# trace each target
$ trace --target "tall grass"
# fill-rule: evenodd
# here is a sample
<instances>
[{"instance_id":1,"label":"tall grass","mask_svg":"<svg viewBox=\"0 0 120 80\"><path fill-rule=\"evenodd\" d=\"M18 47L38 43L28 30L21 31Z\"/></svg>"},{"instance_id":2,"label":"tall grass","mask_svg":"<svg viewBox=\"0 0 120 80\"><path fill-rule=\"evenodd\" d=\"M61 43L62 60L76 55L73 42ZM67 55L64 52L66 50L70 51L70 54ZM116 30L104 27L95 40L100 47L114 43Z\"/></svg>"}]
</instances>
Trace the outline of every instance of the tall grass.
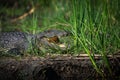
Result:
<instances>
[{"instance_id":1,"label":"tall grass","mask_svg":"<svg viewBox=\"0 0 120 80\"><path fill-rule=\"evenodd\" d=\"M105 63L110 73L111 73L111 71L108 59L107 58L108 53L109 55L110 49L110 45L112 45L113 50L115 46L118 46L118 50L120 48L117 44L115 45L114 43L119 43L120 38L119 35L119 31L116 29L115 29L112 31L113 27L116 27L109 22L111 16L109 12L110 9L108 3L109 0L107 1L102 1L82 0L72 0L72 4L73 3L71 7L72 11L72 16L70 18L70 22L72 26L73 27L71 27L74 40L75 52L77 52L81 49L86 53L87 53L90 58L91 62L92 62L95 69L103 76L102 71L96 63L94 59L94 54L100 54L102 56L103 60ZM99 5L96 4L96 2L99 2ZM113 31L116 31L115 34ZM114 42L113 45L112 42ZM115 42L114 40L115 38Z\"/></svg>"}]
</instances>

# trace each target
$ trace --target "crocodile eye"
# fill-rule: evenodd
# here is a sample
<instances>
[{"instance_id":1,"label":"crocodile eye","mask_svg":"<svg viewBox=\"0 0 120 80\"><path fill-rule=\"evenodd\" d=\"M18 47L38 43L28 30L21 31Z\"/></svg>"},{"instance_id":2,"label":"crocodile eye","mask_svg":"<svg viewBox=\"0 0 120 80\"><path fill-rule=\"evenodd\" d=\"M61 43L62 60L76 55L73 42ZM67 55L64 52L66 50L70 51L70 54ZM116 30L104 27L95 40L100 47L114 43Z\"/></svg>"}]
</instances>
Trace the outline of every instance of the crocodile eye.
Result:
<instances>
[{"instance_id":1,"label":"crocodile eye","mask_svg":"<svg viewBox=\"0 0 120 80\"><path fill-rule=\"evenodd\" d=\"M48 38L48 42L54 43L58 43L59 42L59 38L56 36Z\"/></svg>"}]
</instances>

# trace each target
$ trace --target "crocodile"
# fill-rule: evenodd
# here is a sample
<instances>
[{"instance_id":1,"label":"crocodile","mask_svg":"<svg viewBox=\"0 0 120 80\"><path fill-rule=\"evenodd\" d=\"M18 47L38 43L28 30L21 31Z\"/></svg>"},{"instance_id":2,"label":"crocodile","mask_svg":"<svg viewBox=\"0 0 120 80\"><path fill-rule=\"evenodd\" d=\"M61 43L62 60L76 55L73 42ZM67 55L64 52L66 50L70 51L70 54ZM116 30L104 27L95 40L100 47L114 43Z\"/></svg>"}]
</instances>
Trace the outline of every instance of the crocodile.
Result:
<instances>
[{"instance_id":1,"label":"crocodile","mask_svg":"<svg viewBox=\"0 0 120 80\"><path fill-rule=\"evenodd\" d=\"M12 54L18 55L27 51L31 46L33 47L37 47L37 48L41 46L42 45L40 44L49 46L53 47L54 46L50 43L57 43L59 42L59 38L63 36L67 36L68 34L66 31L53 29L51 30L44 31L36 34L31 34L23 32L15 32L17 31L13 32L0 32L0 52L6 52Z\"/></svg>"}]
</instances>

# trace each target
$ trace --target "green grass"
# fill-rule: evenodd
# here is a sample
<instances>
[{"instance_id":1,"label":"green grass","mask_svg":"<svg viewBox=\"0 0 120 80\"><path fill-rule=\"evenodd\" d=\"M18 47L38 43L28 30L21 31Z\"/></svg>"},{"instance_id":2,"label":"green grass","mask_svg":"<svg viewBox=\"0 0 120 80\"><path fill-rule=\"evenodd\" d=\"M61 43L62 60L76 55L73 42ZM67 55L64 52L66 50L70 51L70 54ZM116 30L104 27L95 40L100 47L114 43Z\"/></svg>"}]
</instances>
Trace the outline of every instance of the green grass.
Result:
<instances>
[{"instance_id":1,"label":"green grass","mask_svg":"<svg viewBox=\"0 0 120 80\"><path fill-rule=\"evenodd\" d=\"M117 34L112 32L110 27L111 23L109 22L109 18L112 17L108 15L110 15L109 10L107 5L108 5L106 1L102 2L101 3L98 7L97 6L92 6L91 1L84 0L84 1L73 0L72 3L73 3L72 7L72 11L73 13L70 19L70 24L71 22L72 27L71 27L74 40L74 45L76 49L75 48L75 53L79 51L81 49L86 53L87 53L90 58L91 62L92 62L95 69L103 76L101 72L102 72L99 68L94 59L94 54L100 54L103 58L103 62L105 62L108 69L111 74L111 71L109 63L107 59L107 55L109 54L109 46L111 43L112 41L113 43L115 38L111 38L112 37L116 35L116 39L117 37L118 39L117 43L119 40L119 34ZM96 7L97 10L94 13L94 7ZM109 40L110 37L111 39L113 39L114 40ZM112 35L111 35L108 33L112 33ZM93 7L93 9L91 8ZM112 27L114 27L113 25ZM109 37L107 36L109 35ZM116 46L118 46L117 44ZM118 48L119 50L119 47Z\"/></svg>"},{"instance_id":2,"label":"green grass","mask_svg":"<svg viewBox=\"0 0 120 80\"><path fill-rule=\"evenodd\" d=\"M95 69L103 76L101 72L103 72L99 69L99 65L97 65L94 59L94 54L100 54L103 58L103 63L104 61L106 65L110 73L111 73L111 71L108 59L107 60L107 55L111 53L111 50L113 54L114 53L113 51L114 49L115 51L117 45L117 48L119 50L120 46L116 44L115 46L114 43L120 43L119 40L120 38L118 28L120 30L118 26L112 25L109 20L111 18L111 14L113 13L109 13L110 8L108 8L108 2L106 1L100 3L99 6L93 6L95 5L91 4L91 1L85 0L77 1L79 0L73 0L72 3L73 3L72 7L72 11L73 13L70 19L70 22L72 26L71 28L74 40L74 45L76 49L75 48L75 53L79 51L81 49L86 53L87 53L90 58L91 62L92 62ZM112 50L110 49L110 45L112 45ZM113 29L113 27L116 27L117 29Z\"/></svg>"}]
</instances>

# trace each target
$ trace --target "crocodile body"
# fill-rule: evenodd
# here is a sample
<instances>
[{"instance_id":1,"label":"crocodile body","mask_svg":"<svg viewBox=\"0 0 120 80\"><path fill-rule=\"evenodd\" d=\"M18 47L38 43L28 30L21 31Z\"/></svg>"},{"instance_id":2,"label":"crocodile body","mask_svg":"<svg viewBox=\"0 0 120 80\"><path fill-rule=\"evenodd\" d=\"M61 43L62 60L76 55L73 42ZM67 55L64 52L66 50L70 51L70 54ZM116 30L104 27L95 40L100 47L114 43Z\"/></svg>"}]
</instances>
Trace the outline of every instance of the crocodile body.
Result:
<instances>
[{"instance_id":1,"label":"crocodile body","mask_svg":"<svg viewBox=\"0 0 120 80\"><path fill-rule=\"evenodd\" d=\"M3 52L1 51L6 52L11 52L12 51L14 53L13 51L15 51L16 54L20 52L23 52L28 49L29 45L29 40L32 40L33 36L33 35L21 32L3 32L5 33L0 33L0 51ZM18 52L16 52L17 49Z\"/></svg>"},{"instance_id":2,"label":"crocodile body","mask_svg":"<svg viewBox=\"0 0 120 80\"><path fill-rule=\"evenodd\" d=\"M3 32L5 33L1 32L0 35L0 52L4 52L15 53L17 54L22 53L28 50L28 49L32 44L32 46L36 46L39 47L39 44L43 44L51 46L52 45L48 43L52 42L52 38L55 37L53 40L54 42L54 40L58 40L58 37L65 36L67 35L67 32L59 30L47 30L49 31L45 31L37 34L32 35L34 34L30 34L22 32Z\"/></svg>"}]
</instances>

